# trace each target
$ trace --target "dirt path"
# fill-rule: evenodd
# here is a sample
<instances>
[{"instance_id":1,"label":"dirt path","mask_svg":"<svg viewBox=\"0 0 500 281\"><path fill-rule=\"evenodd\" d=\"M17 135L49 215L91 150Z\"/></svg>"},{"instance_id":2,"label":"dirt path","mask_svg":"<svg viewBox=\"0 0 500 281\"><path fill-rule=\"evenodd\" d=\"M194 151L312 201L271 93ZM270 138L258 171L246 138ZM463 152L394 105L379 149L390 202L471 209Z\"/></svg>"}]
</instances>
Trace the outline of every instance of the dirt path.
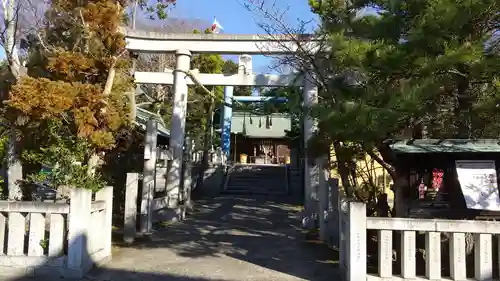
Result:
<instances>
[{"instance_id":1,"label":"dirt path","mask_svg":"<svg viewBox=\"0 0 500 281\"><path fill-rule=\"evenodd\" d=\"M298 228L297 207L282 198L269 199L265 197L220 196L213 198L197 200L195 211L185 221L164 226L154 234L149 241L139 242L130 247L117 247L111 262L102 268L93 270L86 280L111 281L157 281L161 280L172 281L218 280L245 281L249 280L264 281L296 281L300 280L329 281L336 280L336 266L332 260L337 255L325 246L306 242L304 233Z\"/></svg>"}]
</instances>

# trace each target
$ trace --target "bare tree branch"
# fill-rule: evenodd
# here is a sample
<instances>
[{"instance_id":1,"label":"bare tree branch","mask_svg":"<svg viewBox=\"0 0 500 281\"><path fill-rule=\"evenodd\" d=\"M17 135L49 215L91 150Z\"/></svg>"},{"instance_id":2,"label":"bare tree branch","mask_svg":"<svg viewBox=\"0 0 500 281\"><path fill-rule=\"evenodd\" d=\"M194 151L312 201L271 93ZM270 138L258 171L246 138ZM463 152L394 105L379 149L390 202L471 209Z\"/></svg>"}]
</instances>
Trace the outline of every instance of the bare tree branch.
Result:
<instances>
[{"instance_id":1,"label":"bare tree branch","mask_svg":"<svg viewBox=\"0 0 500 281\"><path fill-rule=\"evenodd\" d=\"M39 1L35 4L29 0L1 0L2 13L0 15L2 18L0 22L2 30L0 34L0 43L4 49L8 63L8 67L15 83L25 75L26 71L21 62L19 43L20 34L28 34L40 27L40 19L44 17L37 16L38 7L45 6L45 1ZM22 200L22 192L20 184L23 178L23 168L20 159L18 137L12 126L9 126L9 140L6 160L8 196L9 200Z\"/></svg>"},{"instance_id":2,"label":"bare tree branch","mask_svg":"<svg viewBox=\"0 0 500 281\"><path fill-rule=\"evenodd\" d=\"M319 26L313 19L307 20L303 20L297 19L296 23L291 23L287 18L290 6L283 7L272 1L270 5L264 0L248 0L241 2L245 0L238 0L238 3L254 14L259 27L260 27L270 36L275 39L286 39L284 40L279 40L278 46L284 50L295 54L288 56L274 56L274 68L278 68L281 66L291 67L298 70L307 70L313 73L314 83L323 88L327 88L328 75L330 70L325 63L329 53L326 49L328 45L327 36L317 31ZM293 41L297 49L291 50L289 45L283 41ZM314 47L310 42L312 38L316 39Z\"/></svg>"},{"instance_id":3,"label":"bare tree branch","mask_svg":"<svg viewBox=\"0 0 500 281\"><path fill-rule=\"evenodd\" d=\"M138 18L135 23L136 29L148 31L175 33L191 33L195 30L203 30L210 26L210 23L205 21L186 19L178 19L172 18L161 21L152 21L140 18ZM135 71L162 72L168 69L175 69L175 54L154 54L140 53L137 58ZM147 87L149 91L148 96L149 104L138 103L142 106L149 106L157 104L162 104L171 100L172 96L171 87L163 85L156 85L153 87ZM193 103L195 101L189 101L189 103Z\"/></svg>"}]
</instances>

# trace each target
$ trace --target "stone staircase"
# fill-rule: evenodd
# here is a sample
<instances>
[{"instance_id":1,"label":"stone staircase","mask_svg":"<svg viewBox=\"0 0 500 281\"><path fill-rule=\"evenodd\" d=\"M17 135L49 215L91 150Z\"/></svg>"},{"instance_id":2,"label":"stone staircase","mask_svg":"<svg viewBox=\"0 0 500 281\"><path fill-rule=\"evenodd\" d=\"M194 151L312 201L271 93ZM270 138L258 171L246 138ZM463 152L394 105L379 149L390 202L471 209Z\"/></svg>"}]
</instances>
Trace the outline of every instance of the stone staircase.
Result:
<instances>
[{"instance_id":1,"label":"stone staircase","mask_svg":"<svg viewBox=\"0 0 500 281\"><path fill-rule=\"evenodd\" d=\"M223 193L240 194L250 194L273 195L288 195L288 188L287 171L285 166L273 165L242 165L238 164L231 167L228 171Z\"/></svg>"}]
</instances>

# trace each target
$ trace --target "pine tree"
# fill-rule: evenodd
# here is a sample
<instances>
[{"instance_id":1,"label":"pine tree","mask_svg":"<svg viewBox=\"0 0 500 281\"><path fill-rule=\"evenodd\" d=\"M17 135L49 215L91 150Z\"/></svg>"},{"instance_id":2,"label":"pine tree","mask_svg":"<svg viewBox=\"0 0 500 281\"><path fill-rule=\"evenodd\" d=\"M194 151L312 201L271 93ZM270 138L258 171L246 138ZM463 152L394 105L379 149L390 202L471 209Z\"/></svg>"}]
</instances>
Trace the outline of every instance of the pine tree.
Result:
<instances>
[{"instance_id":1,"label":"pine tree","mask_svg":"<svg viewBox=\"0 0 500 281\"><path fill-rule=\"evenodd\" d=\"M332 88L328 92L338 102L334 105L342 109L336 117L346 120L356 114L356 128L365 129L349 133L349 138L356 138L364 135L372 139L398 135L404 127L424 124L429 137L451 137L460 138L497 137L499 132L496 120L498 114L495 108L499 97L498 78L499 55L493 52L492 38L498 27L500 6L497 0L477 1L461 0L431 1L403 1L387 0L371 1L333 1L321 7L320 2L311 1L312 7L323 18L323 27L332 39L332 48L337 59L333 59L330 64L338 63L338 70ZM356 12L369 7L376 10L377 14L361 16ZM356 83L349 85L346 72L352 80L357 73ZM332 99L325 99L324 105L328 106ZM352 127L351 121L342 127Z\"/></svg>"},{"instance_id":2,"label":"pine tree","mask_svg":"<svg viewBox=\"0 0 500 281\"><path fill-rule=\"evenodd\" d=\"M322 86L319 106L313 111L319 122L319 132L313 140L323 152L333 142L341 150L344 143L353 152L359 149L369 152L394 176L390 163L391 157L384 140L401 137L453 138L497 138L500 134L498 103L500 96L499 74L500 58L495 50L498 43L494 35L500 23L500 2L496 0L445 0L441 1L425 0L386 0L322 1L310 0L311 9L320 16L322 24L319 32L328 38L330 51L322 62L315 62ZM338 159L340 168L348 168L351 159ZM348 175L342 176L345 187ZM380 152L383 158L378 157L373 152Z\"/></svg>"}]
</instances>

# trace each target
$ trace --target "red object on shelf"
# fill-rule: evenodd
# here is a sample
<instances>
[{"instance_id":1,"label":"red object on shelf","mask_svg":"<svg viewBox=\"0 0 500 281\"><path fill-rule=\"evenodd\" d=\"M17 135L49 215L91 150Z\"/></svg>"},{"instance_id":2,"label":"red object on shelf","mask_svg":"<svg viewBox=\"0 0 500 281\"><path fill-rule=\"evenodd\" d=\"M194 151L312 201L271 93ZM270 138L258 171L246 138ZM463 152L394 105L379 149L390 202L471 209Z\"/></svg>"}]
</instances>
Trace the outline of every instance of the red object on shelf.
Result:
<instances>
[{"instance_id":1,"label":"red object on shelf","mask_svg":"<svg viewBox=\"0 0 500 281\"><path fill-rule=\"evenodd\" d=\"M444 172L442 169L438 169L436 168L434 169L433 170L433 176L432 185L434 190L439 191L441 188L443 181Z\"/></svg>"}]
</instances>

